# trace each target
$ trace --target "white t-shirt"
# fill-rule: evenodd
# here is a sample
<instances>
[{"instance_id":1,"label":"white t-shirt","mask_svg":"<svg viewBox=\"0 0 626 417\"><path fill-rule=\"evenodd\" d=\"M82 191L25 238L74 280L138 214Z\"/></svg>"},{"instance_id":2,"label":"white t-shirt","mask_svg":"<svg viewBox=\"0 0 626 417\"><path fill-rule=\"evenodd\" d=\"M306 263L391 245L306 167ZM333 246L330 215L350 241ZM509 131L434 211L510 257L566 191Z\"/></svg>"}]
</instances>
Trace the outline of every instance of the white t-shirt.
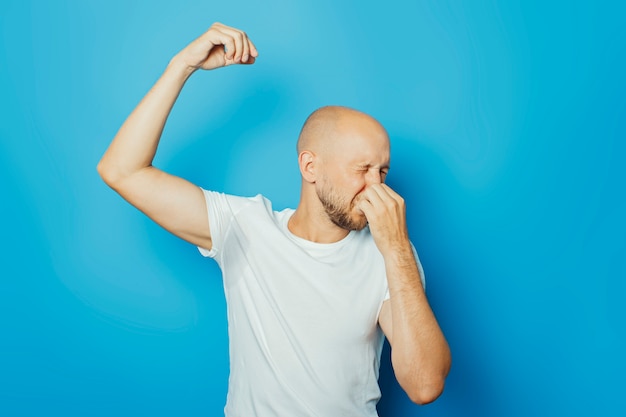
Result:
<instances>
[{"instance_id":1,"label":"white t-shirt","mask_svg":"<svg viewBox=\"0 0 626 417\"><path fill-rule=\"evenodd\" d=\"M206 198L213 246L210 251L200 248L202 255L214 258L222 270L228 313L228 328L230 343L230 379L225 414L230 417L377 416L376 405L380 397L378 382L379 363L384 337L377 322L380 309L388 294L383 258L375 245L368 228L351 232L341 241L328 244L314 243L295 236L287 229L287 223L294 210L273 211L269 201L260 195L252 198L237 197L203 190Z\"/></svg>"}]
</instances>

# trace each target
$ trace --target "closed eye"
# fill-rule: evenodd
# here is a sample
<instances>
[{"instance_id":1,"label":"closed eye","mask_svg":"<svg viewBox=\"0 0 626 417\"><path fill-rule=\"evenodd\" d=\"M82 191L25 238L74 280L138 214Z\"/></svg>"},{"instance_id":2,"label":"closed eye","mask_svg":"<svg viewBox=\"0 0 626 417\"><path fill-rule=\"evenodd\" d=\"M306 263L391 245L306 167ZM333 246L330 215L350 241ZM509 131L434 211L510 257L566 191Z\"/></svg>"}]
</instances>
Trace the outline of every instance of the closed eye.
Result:
<instances>
[{"instance_id":1,"label":"closed eye","mask_svg":"<svg viewBox=\"0 0 626 417\"><path fill-rule=\"evenodd\" d=\"M378 173L383 181L386 177L388 173L389 169L388 165L381 168L377 168L371 165L361 165L355 167L355 171L359 173L360 174L367 174L370 170L374 170L379 172Z\"/></svg>"}]
</instances>

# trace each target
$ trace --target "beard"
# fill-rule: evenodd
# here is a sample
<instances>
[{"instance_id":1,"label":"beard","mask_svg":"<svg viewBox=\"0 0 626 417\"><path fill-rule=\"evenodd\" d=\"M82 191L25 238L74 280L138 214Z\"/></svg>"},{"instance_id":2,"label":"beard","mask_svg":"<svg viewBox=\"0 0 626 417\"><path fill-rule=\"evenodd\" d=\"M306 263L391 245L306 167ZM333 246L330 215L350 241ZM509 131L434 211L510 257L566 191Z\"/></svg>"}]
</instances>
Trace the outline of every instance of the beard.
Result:
<instances>
[{"instance_id":1,"label":"beard","mask_svg":"<svg viewBox=\"0 0 626 417\"><path fill-rule=\"evenodd\" d=\"M328 217L334 224L343 229L348 230L362 230L367 224L367 218L363 215L353 214L355 205L359 198L359 194L349 201L345 198L343 198L330 186L317 191L318 197L323 206Z\"/></svg>"}]
</instances>

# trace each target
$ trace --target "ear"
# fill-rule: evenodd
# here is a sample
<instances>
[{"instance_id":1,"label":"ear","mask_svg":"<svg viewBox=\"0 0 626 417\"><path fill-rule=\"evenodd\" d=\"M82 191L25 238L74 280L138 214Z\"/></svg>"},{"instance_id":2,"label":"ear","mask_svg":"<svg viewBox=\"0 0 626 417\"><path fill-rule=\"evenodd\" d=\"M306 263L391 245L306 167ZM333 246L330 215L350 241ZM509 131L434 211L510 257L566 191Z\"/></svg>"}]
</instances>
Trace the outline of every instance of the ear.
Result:
<instances>
[{"instance_id":1,"label":"ear","mask_svg":"<svg viewBox=\"0 0 626 417\"><path fill-rule=\"evenodd\" d=\"M316 167L317 157L313 152L309 151L304 151L299 154L298 160L299 167L303 180L310 183L315 183L316 179Z\"/></svg>"}]
</instances>

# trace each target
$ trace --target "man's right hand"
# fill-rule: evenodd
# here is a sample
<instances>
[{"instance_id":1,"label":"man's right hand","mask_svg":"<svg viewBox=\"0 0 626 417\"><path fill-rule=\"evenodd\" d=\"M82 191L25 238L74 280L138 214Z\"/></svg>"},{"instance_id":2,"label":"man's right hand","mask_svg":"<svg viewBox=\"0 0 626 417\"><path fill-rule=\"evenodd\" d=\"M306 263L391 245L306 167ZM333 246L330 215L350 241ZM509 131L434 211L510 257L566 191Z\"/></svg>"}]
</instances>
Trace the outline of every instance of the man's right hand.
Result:
<instances>
[{"instance_id":1,"label":"man's right hand","mask_svg":"<svg viewBox=\"0 0 626 417\"><path fill-rule=\"evenodd\" d=\"M193 41L178 54L174 59L185 65L190 72L200 69L209 70L225 66L236 64L253 64L258 54L256 47L248 37L246 33L238 29L227 26L220 23L214 23L205 33Z\"/></svg>"}]
</instances>

